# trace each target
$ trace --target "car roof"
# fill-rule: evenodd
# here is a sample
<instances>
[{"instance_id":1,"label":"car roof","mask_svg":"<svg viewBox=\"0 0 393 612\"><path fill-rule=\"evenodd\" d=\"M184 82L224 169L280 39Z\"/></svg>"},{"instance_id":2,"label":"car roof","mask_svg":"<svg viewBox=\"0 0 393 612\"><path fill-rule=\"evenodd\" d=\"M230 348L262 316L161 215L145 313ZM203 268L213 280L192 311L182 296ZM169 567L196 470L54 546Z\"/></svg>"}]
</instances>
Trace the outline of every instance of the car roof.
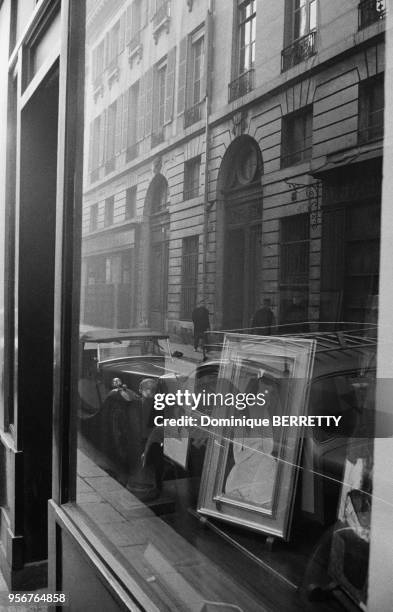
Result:
<instances>
[{"instance_id":1,"label":"car roof","mask_svg":"<svg viewBox=\"0 0 393 612\"><path fill-rule=\"evenodd\" d=\"M119 330L100 328L83 329L81 326L81 334L80 338L82 342L92 342L99 343L135 339L166 339L169 337L167 333L153 330L146 328L122 329Z\"/></svg>"},{"instance_id":2,"label":"car roof","mask_svg":"<svg viewBox=\"0 0 393 612\"><path fill-rule=\"evenodd\" d=\"M318 378L356 370L367 371L375 369L375 361L377 341L374 328L356 330L328 332L314 332L287 334L280 335L278 338L283 339L288 338L309 339L316 340L314 365L312 379ZM232 332L213 332L213 334L222 334L222 340L225 333L234 333ZM276 336L269 336L270 339ZM218 342L217 348L221 345Z\"/></svg>"}]
</instances>

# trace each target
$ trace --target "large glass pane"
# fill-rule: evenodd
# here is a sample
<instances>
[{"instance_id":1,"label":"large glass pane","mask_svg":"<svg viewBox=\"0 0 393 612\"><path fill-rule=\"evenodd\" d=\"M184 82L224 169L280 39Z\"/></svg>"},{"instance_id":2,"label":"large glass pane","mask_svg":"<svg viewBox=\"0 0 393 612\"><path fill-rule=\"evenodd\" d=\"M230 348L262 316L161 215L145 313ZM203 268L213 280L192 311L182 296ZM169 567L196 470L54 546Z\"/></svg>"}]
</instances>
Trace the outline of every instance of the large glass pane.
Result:
<instances>
[{"instance_id":1,"label":"large glass pane","mask_svg":"<svg viewBox=\"0 0 393 612\"><path fill-rule=\"evenodd\" d=\"M151 610L188 612L318 611L308 595L334 582L362 607L366 606L372 475L376 337L379 291L381 153L379 145L364 150L358 146L356 125L352 151L324 127L330 119L335 127L351 89L351 107L356 108L357 86L349 85L344 65L314 66L315 81L301 75L300 61L296 87L277 72L271 94L242 103L241 96L252 90L254 73L262 69L255 55L257 32L254 2L237 2L234 27L227 39L214 12L210 28L203 3L172 2L161 15L138 30L138 40L131 43L132 1L91 3L87 18L82 218L79 391L77 429L77 494L75 504L107 551L109 572L112 558L124 568L116 578L149 598ZM191 105L203 105L204 53L211 53L216 79L205 121L184 121ZM298 39L316 26L316 0L291 3L291 32ZM238 97L230 111L221 76L235 73ZM380 87L367 95L367 112L380 113L383 99ZM323 610L344 610L338 601L326 600ZM356 122L347 114L339 138ZM227 10L227 3L217 1L215 6ZM239 35L233 47L232 31Z\"/></svg>"}]
</instances>

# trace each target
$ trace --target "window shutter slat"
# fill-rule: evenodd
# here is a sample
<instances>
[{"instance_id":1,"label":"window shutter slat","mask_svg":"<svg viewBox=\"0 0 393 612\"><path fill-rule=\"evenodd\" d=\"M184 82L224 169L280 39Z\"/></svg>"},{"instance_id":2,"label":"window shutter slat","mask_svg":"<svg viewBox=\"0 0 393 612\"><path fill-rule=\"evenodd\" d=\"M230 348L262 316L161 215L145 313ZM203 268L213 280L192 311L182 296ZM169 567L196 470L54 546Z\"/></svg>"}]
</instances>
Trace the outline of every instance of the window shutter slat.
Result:
<instances>
[{"instance_id":1,"label":"window shutter slat","mask_svg":"<svg viewBox=\"0 0 393 612\"><path fill-rule=\"evenodd\" d=\"M152 129L152 123L153 101L153 68L150 68L147 72L145 76L145 106L146 110L145 119L145 136L151 135Z\"/></svg>"},{"instance_id":2,"label":"window shutter slat","mask_svg":"<svg viewBox=\"0 0 393 612\"><path fill-rule=\"evenodd\" d=\"M187 63L187 50L188 40L186 36L180 41L179 50L179 57L178 80L178 85L177 108L177 113L180 114L184 112L185 108L186 83Z\"/></svg>"},{"instance_id":3,"label":"window shutter slat","mask_svg":"<svg viewBox=\"0 0 393 612\"><path fill-rule=\"evenodd\" d=\"M169 51L168 56L167 62L166 83L165 110L164 119L165 123L172 121L173 117L174 96L175 78L176 51L176 47L175 47Z\"/></svg>"}]
</instances>

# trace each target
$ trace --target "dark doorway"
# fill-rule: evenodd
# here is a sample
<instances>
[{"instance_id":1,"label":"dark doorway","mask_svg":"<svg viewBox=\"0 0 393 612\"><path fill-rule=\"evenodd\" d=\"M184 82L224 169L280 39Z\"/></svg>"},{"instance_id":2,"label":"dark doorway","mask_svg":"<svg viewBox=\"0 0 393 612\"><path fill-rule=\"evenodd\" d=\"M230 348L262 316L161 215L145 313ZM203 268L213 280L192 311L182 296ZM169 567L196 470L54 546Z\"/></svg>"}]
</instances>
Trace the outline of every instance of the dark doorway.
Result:
<instances>
[{"instance_id":1,"label":"dark doorway","mask_svg":"<svg viewBox=\"0 0 393 612\"><path fill-rule=\"evenodd\" d=\"M54 282L56 198L58 110L59 80L57 68L43 81L21 112L21 141L23 145L20 155L21 171L19 216L17 220L17 251L16 289L18 351L17 356L17 373L18 430L23 457L24 491L23 531L25 538L25 563L47 558L47 501L51 496L51 444L53 352Z\"/></svg>"}]
</instances>

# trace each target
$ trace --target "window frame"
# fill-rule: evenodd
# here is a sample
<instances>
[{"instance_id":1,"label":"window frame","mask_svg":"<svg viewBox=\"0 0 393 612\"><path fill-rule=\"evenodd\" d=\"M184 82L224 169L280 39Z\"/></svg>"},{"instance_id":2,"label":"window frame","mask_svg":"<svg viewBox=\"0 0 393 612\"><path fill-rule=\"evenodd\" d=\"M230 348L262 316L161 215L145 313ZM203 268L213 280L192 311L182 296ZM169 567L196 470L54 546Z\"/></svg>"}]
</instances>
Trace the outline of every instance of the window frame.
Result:
<instances>
[{"instance_id":1,"label":"window frame","mask_svg":"<svg viewBox=\"0 0 393 612\"><path fill-rule=\"evenodd\" d=\"M255 68L256 31L256 0L237 0L237 34L236 38L237 50L236 54L237 56L237 63L236 72L237 78ZM243 47L241 43L243 35L242 30L247 30L247 24L251 24L250 31L250 38L247 45L246 43ZM246 62L241 60L242 49L246 49L251 47L251 53L249 53L251 59L246 67ZM243 18L241 16L241 11L245 9L248 5L253 5L254 10L250 15ZM243 37L246 38L245 32Z\"/></svg>"},{"instance_id":2,"label":"window frame","mask_svg":"<svg viewBox=\"0 0 393 612\"><path fill-rule=\"evenodd\" d=\"M184 162L184 179L183 200L186 201L194 198L200 196L200 184L201 162L201 155L198 155Z\"/></svg>"},{"instance_id":3,"label":"window frame","mask_svg":"<svg viewBox=\"0 0 393 612\"><path fill-rule=\"evenodd\" d=\"M106 228L112 226L114 223L114 195L111 195L105 199L104 208L104 227Z\"/></svg>"},{"instance_id":4,"label":"window frame","mask_svg":"<svg viewBox=\"0 0 393 612\"><path fill-rule=\"evenodd\" d=\"M383 72L359 82L358 111L358 140L359 144L365 144L383 139L384 127L385 97L384 94L384 72ZM374 102L372 98L376 91L379 91L382 101L382 105L374 111L370 109ZM382 120L379 124L375 125L370 120L372 116L381 114Z\"/></svg>"},{"instance_id":5,"label":"window frame","mask_svg":"<svg viewBox=\"0 0 393 612\"><path fill-rule=\"evenodd\" d=\"M90 206L89 213L89 232L92 232L97 231L98 227L98 219L99 207L98 203L95 203Z\"/></svg>"},{"instance_id":6,"label":"window frame","mask_svg":"<svg viewBox=\"0 0 393 612\"><path fill-rule=\"evenodd\" d=\"M299 164L310 160L312 156L313 138L313 105L311 104L287 114L282 117L281 134L281 168L285 168L290 166ZM302 136L302 148L294 149L295 139L293 133L295 130L295 123L298 119L302 121L303 125ZM309 120L311 127L311 133L307 137L307 130ZM306 144L309 139L310 144ZM299 159L295 158L299 155ZM292 136L290 133L292 130ZM292 138L292 144L290 141Z\"/></svg>"}]
</instances>

